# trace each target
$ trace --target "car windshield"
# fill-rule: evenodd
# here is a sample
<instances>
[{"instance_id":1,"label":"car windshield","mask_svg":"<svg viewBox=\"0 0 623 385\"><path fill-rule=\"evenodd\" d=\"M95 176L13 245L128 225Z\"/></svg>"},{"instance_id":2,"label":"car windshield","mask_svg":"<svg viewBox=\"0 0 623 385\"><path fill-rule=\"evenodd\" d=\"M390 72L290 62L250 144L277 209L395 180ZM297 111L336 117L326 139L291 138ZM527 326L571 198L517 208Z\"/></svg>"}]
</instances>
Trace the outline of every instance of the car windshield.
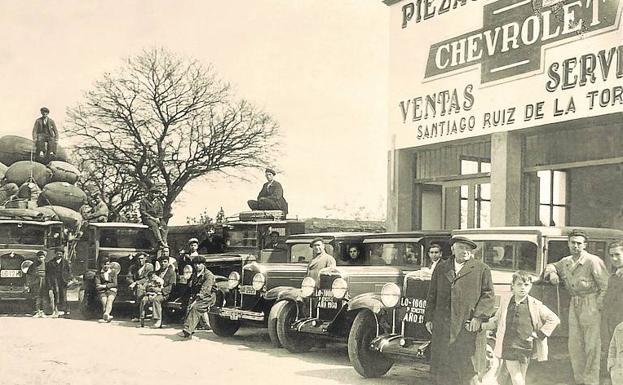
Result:
<instances>
[{"instance_id":1,"label":"car windshield","mask_svg":"<svg viewBox=\"0 0 623 385\"><path fill-rule=\"evenodd\" d=\"M45 245L45 227L41 226L13 223L9 224L0 224L0 243L9 244L38 245Z\"/></svg>"},{"instance_id":2,"label":"car windshield","mask_svg":"<svg viewBox=\"0 0 623 385\"><path fill-rule=\"evenodd\" d=\"M258 232L254 229L230 229L227 233L227 247L257 247L257 236Z\"/></svg>"},{"instance_id":3,"label":"car windshield","mask_svg":"<svg viewBox=\"0 0 623 385\"><path fill-rule=\"evenodd\" d=\"M99 247L112 248L151 249L150 234L148 229L136 228L120 228L114 229L108 228L100 229Z\"/></svg>"},{"instance_id":4,"label":"car windshield","mask_svg":"<svg viewBox=\"0 0 623 385\"><path fill-rule=\"evenodd\" d=\"M303 243L289 244L290 256L290 261L294 263L308 263L313 257L312 249L308 242ZM334 250L333 245L329 243L325 243L325 252L330 255L334 256Z\"/></svg>"},{"instance_id":5,"label":"car windshield","mask_svg":"<svg viewBox=\"0 0 623 385\"><path fill-rule=\"evenodd\" d=\"M481 260L489 266L493 270L504 270L511 271L522 270L530 272L537 272L537 246L535 243L528 241L487 240L483 241L475 241L478 246L474 253L476 258Z\"/></svg>"},{"instance_id":6,"label":"car windshield","mask_svg":"<svg viewBox=\"0 0 623 385\"><path fill-rule=\"evenodd\" d=\"M553 263L558 261L566 256L570 255L568 246L568 242L565 238L565 240L553 240L548 242L548 259L546 263ZM587 245L585 250L590 253L598 256L604 260L606 260L606 241L588 241Z\"/></svg>"},{"instance_id":7,"label":"car windshield","mask_svg":"<svg viewBox=\"0 0 623 385\"><path fill-rule=\"evenodd\" d=\"M421 266L422 262L422 247L419 243L411 242L392 242L390 243L368 243L364 244L364 253L369 265L378 266Z\"/></svg>"}]
</instances>

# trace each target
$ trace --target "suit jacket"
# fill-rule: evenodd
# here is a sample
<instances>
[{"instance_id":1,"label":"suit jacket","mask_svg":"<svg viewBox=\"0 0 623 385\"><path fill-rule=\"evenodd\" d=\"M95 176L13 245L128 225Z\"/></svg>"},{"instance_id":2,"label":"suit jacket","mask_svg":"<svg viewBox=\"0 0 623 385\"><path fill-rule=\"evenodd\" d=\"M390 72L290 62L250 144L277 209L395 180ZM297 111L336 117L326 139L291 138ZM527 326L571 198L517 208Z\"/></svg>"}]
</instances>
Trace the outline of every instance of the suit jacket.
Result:
<instances>
[{"instance_id":1,"label":"suit jacket","mask_svg":"<svg viewBox=\"0 0 623 385\"><path fill-rule=\"evenodd\" d=\"M65 287L71 280L71 276L69 264L66 259L62 258L59 264L54 258L46 263L46 281L49 287L54 287L56 283L60 286Z\"/></svg>"},{"instance_id":2,"label":"suit jacket","mask_svg":"<svg viewBox=\"0 0 623 385\"><path fill-rule=\"evenodd\" d=\"M176 275L174 267L175 266L169 265L166 270L161 270L157 273L164 281L162 289L162 294L164 297L168 297L172 291L173 287L176 283Z\"/></svg>"},{"instance_id":3,"label":"suit jacket","mask_svg":"<svg viewBox=\"0 0 623 385\"><path fill-rule=\"evenodd\" d=\"M306 275L312 278L316 281L318 281L320 270L327 267L336 267L336 260L330 255L324 252L313 259L309 262L307 269L307 273Z\"/></svg>"},{"instance_id":4,"label":"suit jacket","mask_svg":"<svg viewBox=\"0 0 623 385\"><path fill-rule=\"evenodd\" d=\"M530 314L534 332L541 338L534 338L535 349L533 357L539 361L543 361L547 360L548 352L547 337L549 337L560 322L560 320L556 314L548 308L540 301L528 295L528 307ZM506 320L508 308L511 300L514 300L512 295L501 300L500 305L495 316L486 324L482 328L493 329L497 324L496 342L494 352L497 357L502 357L503 342L506 329Z\"/></svg>"},{"instance_id":5,"label":"suit jacket","mask_svg":"<svg viewBox=\"0 0 623 385\"><path fill-rule=\"evenodd\" d=\"M283 195L283 189L280 183L274 180L273 179L272 184L269 185L269 182L264 183L261 190L258 195L257 199L260 200L260 198L267 198L272 200L278 205L280 210L287 212L287 203Z\"/></svg>"},{"instance_id":6,"label":"suit jacket","mask_svg":"<svg viewBox=\"0 0 623 385\"><path fill-rule=\"evenodd\" d=\"M37 118L34 124L32 133L33 141L36 141L39 135L44 135L51 138L58 139L58 131L54 121L48 117L48 123L47 128L43 122L43 117Z\"/></svg>"}]
</instances>

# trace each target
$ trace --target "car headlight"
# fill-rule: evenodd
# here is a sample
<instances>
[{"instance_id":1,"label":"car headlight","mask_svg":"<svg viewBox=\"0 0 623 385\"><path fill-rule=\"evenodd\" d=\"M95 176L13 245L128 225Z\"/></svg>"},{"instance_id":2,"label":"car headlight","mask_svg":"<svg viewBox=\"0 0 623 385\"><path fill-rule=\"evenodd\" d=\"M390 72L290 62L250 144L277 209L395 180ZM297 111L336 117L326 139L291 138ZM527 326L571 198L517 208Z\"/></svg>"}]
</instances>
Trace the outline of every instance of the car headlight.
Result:
<instances>
[{"instance_id":1,"label":"car headlight","mask_svg":"<svg viewBox=\"0 0 623 385\"><path fill-rule=\"evenodd\" d=\"M264 274L260 273L258 273L254 275L252 282L252 286L254 290L259 291L264 287L265 283L265 278Z\"/></svg>"},{"instance_id":2,"label":"car headlight","mask_svg":"<svg viewBox=\"0 0 623 385\"><path fill-rule=\"evenodd\" d=\"M229 289L233 289L237 287L239 285L240 281L240 274L234 271L235 272L231 272L228 277L228 287Z\"/></svg>"},{"instance_id":3,"label":"car headlight","mask_svg":"<svg viewBox=\"0 0 623 385\"><path fill-rule=\"evenodd\" d=\"M332 288L332 292L334 297L338 299L342 299L346 295L348 287L348 285L346 281L342 278L338 278L333 281Z\"/></svg>"},{"instance_id":4,"label":"car headlight","mask_svg":"<svg viewBox=\"0 0 623 385\"><path fill-rule=\"evenodd\" d=\"M315 289L315 280L311 277L305 277L301 285L301 293L302 297L308 297L312 295Z\"/></svg>"},{"instance_id":5,"label":"car headlight","mask_svg":"<svg viewBox=\"0 0 623 385\"><path fill-rule=\"evenodd\" d=\"M33 263L33 261L31 260L24 260L21 265L20 267L22 272L25 274L27 273L29 268Z\"/></svg>"},{"instance_id":6,"label":"car headlight","mask_svg":"<svg viewBox=\"0 0 623 385\"><path fill-rule=\"evenodd\" d=\"M386 283L383 287L381 291L381 300L383 304L387 307L392 307L396 306L399 302L401 297L401 291L398 285L394 283Z\"/></svg>"}]
</instances>

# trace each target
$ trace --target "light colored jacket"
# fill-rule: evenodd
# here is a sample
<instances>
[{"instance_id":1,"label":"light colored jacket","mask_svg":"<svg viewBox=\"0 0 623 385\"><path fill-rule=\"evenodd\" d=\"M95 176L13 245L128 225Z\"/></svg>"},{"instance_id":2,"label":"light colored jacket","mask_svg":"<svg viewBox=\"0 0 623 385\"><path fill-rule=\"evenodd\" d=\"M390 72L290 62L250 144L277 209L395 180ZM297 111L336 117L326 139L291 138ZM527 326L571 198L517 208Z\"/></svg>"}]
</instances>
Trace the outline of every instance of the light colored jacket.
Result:
<instances>
[{"instance_id":1,"label":"light colored jacket","mask_svg":"<svg viewBox=\"0 0 623 385\"><path fill-rule=\"evenodd\" d=\"M548 350L547 337L549 337L560 322L559 317L540 301L528 295L528 307L530 314L533 327L535 334L540 331L546 337L541 339L535 337L534 342L535 348L533 356L538 361L546 361L548 356ZM511 300L513 300L513 295L501 299L500 305L494 317L489 321L483 325L483 329L493 329L497 325L496 341L494 353L497 357L501 357L504 337L506 329L506 323L507 311Z\"/></svg>"}]
</instances>

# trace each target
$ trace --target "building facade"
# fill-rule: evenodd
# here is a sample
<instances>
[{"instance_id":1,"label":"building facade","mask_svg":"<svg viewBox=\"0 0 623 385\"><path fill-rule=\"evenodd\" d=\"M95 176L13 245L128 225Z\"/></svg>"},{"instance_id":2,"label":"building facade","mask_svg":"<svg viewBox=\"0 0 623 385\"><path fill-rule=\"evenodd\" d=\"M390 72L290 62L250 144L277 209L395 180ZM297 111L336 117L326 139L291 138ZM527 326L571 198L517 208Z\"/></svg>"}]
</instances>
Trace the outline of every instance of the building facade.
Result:
<instances>
[{"instance_id":1,"label":"building facade","mask_svg":"<svg viewBox=\"0 0 623 385\"><path fill-rule=\"evenodd\" d=\"M623 0L491 0L385 0L390 12L390 102L389 115L390 147L388 157L388 230L445 229L524 225L560 225L623 228L623 27L621 23Z\"/></svg>"}]
</instances>

